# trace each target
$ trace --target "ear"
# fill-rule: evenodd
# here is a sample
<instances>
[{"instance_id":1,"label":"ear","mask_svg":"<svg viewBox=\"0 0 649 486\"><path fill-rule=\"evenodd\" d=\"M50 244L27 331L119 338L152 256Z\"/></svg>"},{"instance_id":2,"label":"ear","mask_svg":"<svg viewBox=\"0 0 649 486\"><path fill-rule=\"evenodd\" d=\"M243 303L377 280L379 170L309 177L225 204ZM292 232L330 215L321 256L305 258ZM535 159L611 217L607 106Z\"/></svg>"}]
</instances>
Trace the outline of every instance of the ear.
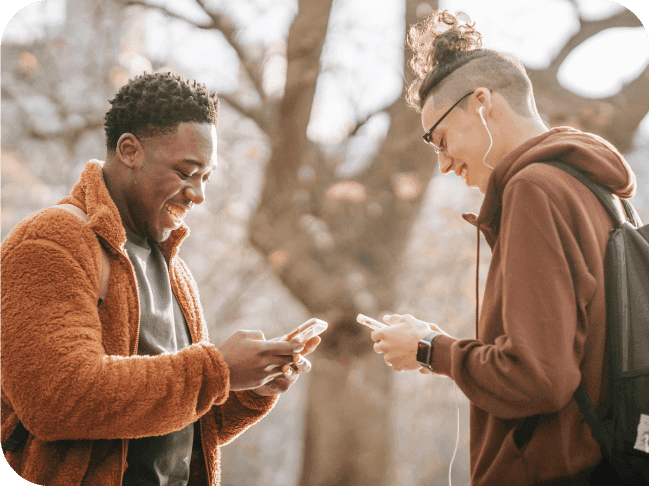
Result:
<instances>
[{"instance_id":1,"label":"ear","mask_svg":"<svg viewBox=\"0 0 649 486\"><path fill-rule=\"evenodd\" d=\"M482 107L482 115L486 118L488 117L492 107L492 93L489 89L484 87L481 87L475 90L475 109L477 113Z\"/></svg>"},{"instance_id":2,"label":"ear","mask_svg":"<svg viewBox=\"0 0 649 486\"><path fill-rule=\"evenodd\" d=\"M120 137L116 145L115 155L115 159L128 167L132 169L140 163L144 156L144 149L140 141L131 133L123 133Z\"/></svg>"}]
</instances>

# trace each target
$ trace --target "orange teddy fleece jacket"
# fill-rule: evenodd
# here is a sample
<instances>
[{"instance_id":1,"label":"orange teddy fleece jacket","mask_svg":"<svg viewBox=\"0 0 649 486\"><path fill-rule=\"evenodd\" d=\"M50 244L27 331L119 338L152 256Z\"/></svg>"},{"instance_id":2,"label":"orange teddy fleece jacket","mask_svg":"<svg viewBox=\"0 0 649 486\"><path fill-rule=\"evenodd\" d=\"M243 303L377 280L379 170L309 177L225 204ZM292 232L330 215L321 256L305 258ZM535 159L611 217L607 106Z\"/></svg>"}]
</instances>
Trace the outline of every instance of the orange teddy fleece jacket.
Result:
<instances>
[{"instance_id":1,"label":"orange teddy fleece jacket","mask_svg":"<svg viewBox=\"0 0 649 486\"><path fill-rule=\"evenodd\" d=\"M185 316L193 345L177 353L143 357L136 354L139 328L139 300L135 273L124 247L126 237L118 210L108 192L102 175L102 161L90 160L70 195L59 202L73 204L88 213L88 224L62 209L48 208L25 219L6 238L1 248L2 284L1 370L2 374L2 440L3 444L21 420L30 433L27 441L15 452L4 452L8 463L24 478L36 484L51 486L98 485L121 485L129 438L169 434L199 420L200 447L192 451L190 485L220 485L219 447L231 441L270 411L278 398L229 391L229 370L219 351L209 341L195 280L178 254L180 244L190 232L184 224L159 246L169 266L171 287ZM98 308L101 253L98 238L109 252L110 266L109 294Z\"/></svg>"}]
</instances>

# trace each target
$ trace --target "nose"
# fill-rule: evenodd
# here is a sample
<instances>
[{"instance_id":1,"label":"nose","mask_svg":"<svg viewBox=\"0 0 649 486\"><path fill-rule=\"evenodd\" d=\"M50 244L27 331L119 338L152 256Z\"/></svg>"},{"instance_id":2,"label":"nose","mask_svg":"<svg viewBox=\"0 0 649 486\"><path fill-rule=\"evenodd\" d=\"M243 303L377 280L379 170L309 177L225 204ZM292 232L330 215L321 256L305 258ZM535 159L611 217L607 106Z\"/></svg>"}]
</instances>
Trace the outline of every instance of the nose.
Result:
<instances>
[{"instance_id":1,"label":"nose","mask_svg":"<svg viewBox=\"0 0 649 486\"><path fill-rule=\"evenodd\" d=\"M442 174L446 174L450 171L452 166L453 160L452 158L447 156L442 152L441 151L438 155L438 163L440 170Z\"/></svg>"},{"instance_id":2,"label":"nose","mask_svg":"<svg viewBox=\"0 0 649 486\"><path fill-rule=\"evenodd\" d=\"M189 186L185 189L184 193L185 197L191 201L195 205L199 205L204 202L205 198L205 186L204 182L200 181L192 181Z\"/></svg>"}]
</instances>

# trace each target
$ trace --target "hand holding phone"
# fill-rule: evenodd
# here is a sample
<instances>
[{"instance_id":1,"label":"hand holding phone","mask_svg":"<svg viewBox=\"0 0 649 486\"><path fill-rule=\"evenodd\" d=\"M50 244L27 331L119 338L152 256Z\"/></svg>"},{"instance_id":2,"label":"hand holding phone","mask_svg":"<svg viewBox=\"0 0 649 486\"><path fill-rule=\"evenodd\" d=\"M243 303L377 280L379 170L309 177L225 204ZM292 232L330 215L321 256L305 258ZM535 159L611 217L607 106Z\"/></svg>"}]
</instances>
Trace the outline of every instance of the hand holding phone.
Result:
<instances>
[{"instance_id":1,"label":"hand holding phone","mask_svg":"<svg viewBox=\"0 0 649 486\"><path fill-rule=\"evenodd\" d=\"M378 330L385 327L388 327L387 324L378 321L362 314L358 314L357 318L357 322L368 327L373 330Z\"/></svg>"},{"instance_id":2,"label":"hand holding phone","mask_svg":"<svg viewBox=\"0 0 649 486\"><path fill-rule=\"evenodd\" d=\"M314 337L317 336L326 330L328 326L327 322L316 318L311 318L289 333L281 337L272 340L296 342L304 344Z\"/></svg>"}]
</instances>

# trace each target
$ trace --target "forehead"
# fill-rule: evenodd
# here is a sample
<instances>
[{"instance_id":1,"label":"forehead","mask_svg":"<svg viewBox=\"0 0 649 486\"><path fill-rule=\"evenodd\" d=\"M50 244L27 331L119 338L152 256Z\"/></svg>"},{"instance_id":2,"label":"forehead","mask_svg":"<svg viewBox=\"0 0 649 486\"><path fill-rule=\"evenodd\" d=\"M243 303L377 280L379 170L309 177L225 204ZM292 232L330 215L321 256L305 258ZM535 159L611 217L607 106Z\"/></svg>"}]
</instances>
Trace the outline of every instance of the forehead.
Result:
<instances>
[{"instance_id":1,"label":"forehead","mask_svg":"<svg viewBox=\"0 0 649 486\"><path fill-rule=\"evenodd\" d=\"M194 161L202 165L216 165L217 140L216 127L210 123L181 122L174 132L155 137L152 149L159 154L172 161L179 161L183 160Z\"/></svg>"},{"instance_id":2,"label":"forehead","mask_svg":"<svg viewBox=\"0 0 649 486\"><path fill-rule=\"evenodd\" d=\"M437 122L442 115L443 115L450 105L450 103L444 103L442 107L437 107L434 99L434 95L430 95L426 100L422 108L421 117L424 130L428 130L433 124Z\"/></svg>"}]
</instances>

